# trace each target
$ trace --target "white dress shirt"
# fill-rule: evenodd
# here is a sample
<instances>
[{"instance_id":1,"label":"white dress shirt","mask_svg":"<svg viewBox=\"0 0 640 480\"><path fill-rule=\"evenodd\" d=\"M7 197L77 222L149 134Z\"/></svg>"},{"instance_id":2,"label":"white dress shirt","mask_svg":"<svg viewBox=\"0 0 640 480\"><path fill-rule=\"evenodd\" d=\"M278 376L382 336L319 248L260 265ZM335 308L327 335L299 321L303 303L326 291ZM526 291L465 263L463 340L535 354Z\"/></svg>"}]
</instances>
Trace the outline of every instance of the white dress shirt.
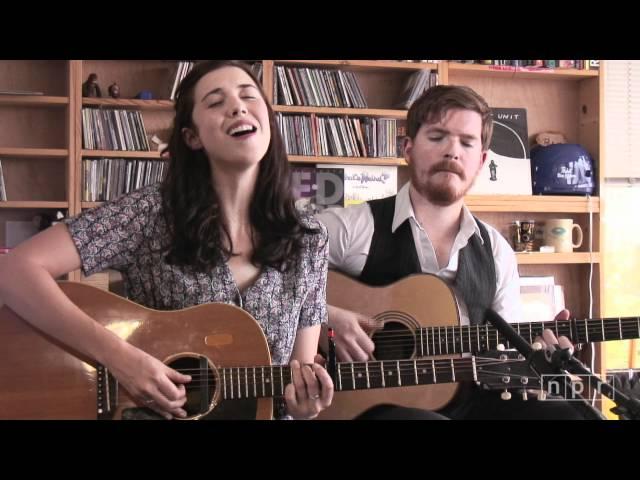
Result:
<instances>
[{"instance_id":1,"label":"white dress shirt","mask_svg":"<svg viewBox=\"0 0 640 480\"><path fill-rule=\"evenodd\" d=\"M355 278L359 277L365 265L369 251L374 230L373 216L368 205L364 203L346 208L330 208L316 216L328 228L330 245L329 252L329 266ZM409 195L409 181L397 194L392 230L395 231L409 217L415 245L422 272L436 275L447 283L453 290L459 305L462 325L469 325L468 311L461 297L453 285L458 267L459 253L474 233L483 242L479 228L467 207L463 206L461 226L453 244L448 264L443 268L439 268L434 248L426 232L416 219ZM496 271L496 293L491 307L510 323L522 321L522 307L520 299L519 280L516 257L510 245L498 231L482 221L488 232L491 241Z\"/></svg>"}]
</instances>

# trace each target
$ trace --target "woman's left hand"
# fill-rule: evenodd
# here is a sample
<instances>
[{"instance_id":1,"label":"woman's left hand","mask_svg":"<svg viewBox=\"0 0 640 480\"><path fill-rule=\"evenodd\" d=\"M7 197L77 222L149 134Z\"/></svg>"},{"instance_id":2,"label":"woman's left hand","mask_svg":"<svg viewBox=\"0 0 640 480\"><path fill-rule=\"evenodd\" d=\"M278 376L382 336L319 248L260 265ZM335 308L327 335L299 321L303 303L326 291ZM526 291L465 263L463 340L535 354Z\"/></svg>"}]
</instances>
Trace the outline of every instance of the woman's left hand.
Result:
<instances>
[{"instance_id":1,"label":"woman's left hand","mask_svg":"<svg viewBox=\"0 0 640 480\"><path fill-rule=\"evenodd\" d=\"M287 412L295 419L311 419L316 417L320 412L331 404L333 396L334 388L332 380L325 368L322 365L324 362L321 355L316 355L313 365L301 365L298 360L292 360L290 364L292 376L292 383L286 386L285 391L285 398L287 405Z\"/></svg>"}]
</instances>

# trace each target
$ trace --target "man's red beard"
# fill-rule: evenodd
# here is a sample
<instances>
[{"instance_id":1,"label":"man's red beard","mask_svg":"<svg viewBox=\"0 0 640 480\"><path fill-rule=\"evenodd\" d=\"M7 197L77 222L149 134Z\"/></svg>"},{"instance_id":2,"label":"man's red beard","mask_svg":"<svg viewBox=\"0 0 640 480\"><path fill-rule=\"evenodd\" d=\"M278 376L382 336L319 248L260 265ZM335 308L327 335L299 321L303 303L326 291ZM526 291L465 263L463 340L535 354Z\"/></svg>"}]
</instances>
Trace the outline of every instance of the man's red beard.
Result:
<instances>
[{"instance_id":1,"label":"man's red beard","mask_svg":"<svg viewBox=\"0 0 640 480\"><path fill-rule=\"evenodd\" d=\"M427 173L427 178L426 182L421 180L416 174L415 169L411 167L411 178L414 188L431 203L441 206L448 206L454 203L464 196L471 187L472 182L462 190L456 189L451 182L443 179L434 179L433 177L439 172L448 172L459 176L463 183L466 179L466 175L459 163L449 160L444 160L431 167Z\"/></svg>"}]
</instances>

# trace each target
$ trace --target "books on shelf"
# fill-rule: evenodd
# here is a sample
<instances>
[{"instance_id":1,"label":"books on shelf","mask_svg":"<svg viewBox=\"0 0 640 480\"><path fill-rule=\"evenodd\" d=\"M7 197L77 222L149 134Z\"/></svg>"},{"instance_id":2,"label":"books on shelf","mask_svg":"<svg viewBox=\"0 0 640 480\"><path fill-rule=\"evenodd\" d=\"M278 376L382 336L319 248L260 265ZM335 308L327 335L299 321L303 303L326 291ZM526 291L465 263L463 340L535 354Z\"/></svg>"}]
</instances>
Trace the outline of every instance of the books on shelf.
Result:
<instances>
[{"instance_id":1,"label":"books on shelf","mask_svg":"<svg viewBox=\"0 0 640 480\"><path fill-rule=\"evenodd\" d=\"M180 61L177 68L172 88L170 95L170 100L175 100L175 96L177 91L177 89L180 83L193 67L195 64L195 62L187 61Z\"/></svg>"},{"instance_id":2,"label":"books on shelf","mask_svg":"<svg viewBox=\"0 0 640 480\"><path fill-rule=\"evenodd\" d=\"M154 183L161 181L167 173L167 162L162 160L107 158L88 159L84 158L82 164L83 181L82 188L82 201L88 202L107 201L114 200L124 194Z\"/></svg>"},{"instance_id":3,"label":"books on shelf","mask_svg":"<svg viewBox=\"0 0 640 480\"><path fill-rule=\"evenodd\" d=\"M402 93L396 107L400 109L409 109L413 102L428 89L433 86L438 85L438 73L430 70L419 70L410 75L406 82Z\"/></svg>"},{"instance_id":4,"label":"books on shelf","mask_svg":"<svg viewBox=\"0 0 640 480\"><path fill-rule=\"evenodd\" d=\"M526 108L492 108L493 126L493 134L486 160L474 184L467 194L471 195L532 195L530 148L529 147Z\"/></svg>"},{"instance_id":5,"label":"books on shelf","mask_svg":"<svg viewBox=\"0 0 640 480\"><path fill-rule=\"evenodd\" d=\"M277 112L276 121L288 155L319 156L362 157L374 157L395 158L397 154L397 123L395 119L360 117L347 117L319 116L315 114L294 115Z\"/></svg>"},{"instance_id":6,"label":"books on shelf","mask_svg":"<svg viewBox=\"0 0 640 480\"><path fill-rule=\"evenodd\" d=\"M262 61L258 61L251 64L250 63L250 68L253 74L255 75L261 85L263 82L263 63Z\"/></svg>"},{"instance_id":7,"label":"books on shelf","mask_svg":"<svg viewBox=\"0 0 640 480\"><path fill-rule=\"evenodd\" d=\"M274 70L274 98L277 104L285 105L329 107L356 108L367 108L367 103L354 73L348 71L290 67L275 65Z\"/></svg>"},{"instance_id":8,"label":"books on shelf","mask_svg":"<svg viewBox=\"0 0 640 480\"><path fill-rule=\"evenodd\" d=\"M523 316L522 321L527 322L533 322L548 321L554 319L558 312L565 308L564 292L561 285L555 285L555 278L552 276L526 276L520 278L520 293L523 309Z\"/></svg>"},{"instance_id":9,"label":"books on shelf","mask_svg":"<svg viewBox=\"0 0 640 480\"><path fill-rule=\"evenodd\" d=\"M599 68L599 60L450 60L454 63L478 64L487 66L492 69L511 71L552 71L556 69L567 69L590 70Z\"/></svg>"},{"instance_id":10,"label":"books on shelf","mask_svg":"<svg viewBox=\"0 0 640 480\"><path fill-rule=\"evenodd\" d=\"M83 148L93 150L138 151L151 151L141 112L137 110L94 108L82 108L82 130Z\"/></svg>"}]
</instances>

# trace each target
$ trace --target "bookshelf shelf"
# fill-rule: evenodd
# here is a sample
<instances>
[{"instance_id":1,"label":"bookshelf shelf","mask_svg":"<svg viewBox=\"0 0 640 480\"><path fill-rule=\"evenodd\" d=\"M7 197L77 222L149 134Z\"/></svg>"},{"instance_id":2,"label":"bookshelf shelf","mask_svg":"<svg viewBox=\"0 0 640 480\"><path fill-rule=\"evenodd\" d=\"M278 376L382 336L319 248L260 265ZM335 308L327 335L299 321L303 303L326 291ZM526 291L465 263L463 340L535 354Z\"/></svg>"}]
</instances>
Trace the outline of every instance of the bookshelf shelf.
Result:
<instances>
[{"instance_id":1,"label":"bookshelf shelf","mask_svg":"<svg viewBox=\"0 0 640 480\"><path fill-rule=\"evenodd\" d=\"M90 158L93 157L105 157L128 158L136 158L157 159L161 159L161 153L157 151L126 151L104 150L89 150L83 149L81 154L83 158L86 157Z\"/></svg>"},{"instance_id":2,"label":"bookshelf shelf","mask_svg":"<svg viewBox=\"0 0 640 480\"><path fill-rule=\"evenodd\" d=\"M327 107L297 106L273 105L273 110L277 112L286 113L313 113L317 115L347 115L353 117L374 117L400 119L406 119L407 115L407 110L383 109L370 109Z\"/></svg>"},{"instance_id":3,"label":"bookshelf shelf","mask_svg":"<svg viewBox=\"0 0 640 480\"><path fill-rule=\"evenodd\" d=\"M174 110L174 102L170 100L150 100L128 99L98 98L82 98L82 105L86 107L107 107L130 108L136 108L146 110Z\"/></svg>"},{"instance_id":4,"label":"bookshelf shelf","mask_svg":"<svg viewBox=\"0 0 640 480\"><path fill-rule=\"evenodd\" d=\"M538 253L540 252L523 253L517 252L516 257L519 265L535 265L568 264L579 264L600 263L600 252L595 252L591 253L587 252L555 253Z\"/></svg>"},{"instance_id":5,"label":"bookshelf shelf","mask_svg":"<svg viewBox=\"0 0 640 480\"><path fill-rule=\"evenodd\" d=\"M599 197L548 196L532 196L524 195L520 196L510 195L482 196L476 195L465 197L465 202L472 212L538 212L543 213L547 212L568 213L587 213L591 212L596 213L600 213L600 201Z\"/></svg>"},{"instance_id":6,"label":"bookshelf shelf","mask_svg":"<svg viewBox=\"0 0 640 480\"><path fill-rule=\"evenodd\" d=\"M45 106L58 107L63 107L69 104L69 97L53 96L31 95L0 95L0 106L32 106L41 107Z\"/></svg>"},{"instance_id":7,"label":"bookshelf shelf","mask_svg":"<svg viewBox=\"0 0 640 480\"><path fill-rule=\"evenodd\" d=\"M556 69L551 69L527 67L520 67L489 65L465 64L450 62L448 66L449 73L457 75L481 75L485 77L497 77L519 79L551 79L580 80L586 78L594 78L599 76L599 70L582 70L570 68Z\"/></svg>"},{"instance_id":8,"label":"bookshelf shelf","mask_svg":"<svg viewBox=\"0 0 640 480\"><path fill-rule=\"evenodd\" d=\"M405 62L393 60L277 60L273 63L284 65L300 66L337 67L343 68L347 67L351 69L382 70L409 70L413 71L426 69L431 70L437 69L440 64L431 62Z\"/></svg>"},{"instance_id":9,"label":"bookshelf shelf","mask_svg":"<svg viewBox=\"0 0 640 480\"><path fill-rule=\"evenodd\" d=\"M406 166L405 160L401 158L391 158L381 157L377 158L363 157L341 157L319 156L306 156L288 155L289 161L292 163L327 164L340 164L363 165L397 166Z\"/></svg>"},{"instance_id":10,"label":"bookshelf shelf","mask_svg":"<svg viewBox=\"0 0 640 480\"><path fill-rule=\"evenodd\" d=\"M0 156L5 157L30 158L67 158L69 154L69 150L65 149L32 148L0 148Z\"/></svg>"},{"instance_id":11,"label":"bookshelf shelf","mask_svg":"<svg viewBox=\"0 0 640 480\"><path fill-rule=\"evenodd\" d=\"M0 203L0 209L66 209L70 207L68 202L39 201L38 201L4 201Z\"/></svg>"},{"instance_id":12,"label":"bookshelf shelf","mask_svg":"<svg viewBox=\"0 0 640 480\"><path fill-rule=\"evenodd\" d=\"M89 209L97 207L103 204L105 202L81 202L81 208L84 209Z\"/></svg>"}]
</instances>

